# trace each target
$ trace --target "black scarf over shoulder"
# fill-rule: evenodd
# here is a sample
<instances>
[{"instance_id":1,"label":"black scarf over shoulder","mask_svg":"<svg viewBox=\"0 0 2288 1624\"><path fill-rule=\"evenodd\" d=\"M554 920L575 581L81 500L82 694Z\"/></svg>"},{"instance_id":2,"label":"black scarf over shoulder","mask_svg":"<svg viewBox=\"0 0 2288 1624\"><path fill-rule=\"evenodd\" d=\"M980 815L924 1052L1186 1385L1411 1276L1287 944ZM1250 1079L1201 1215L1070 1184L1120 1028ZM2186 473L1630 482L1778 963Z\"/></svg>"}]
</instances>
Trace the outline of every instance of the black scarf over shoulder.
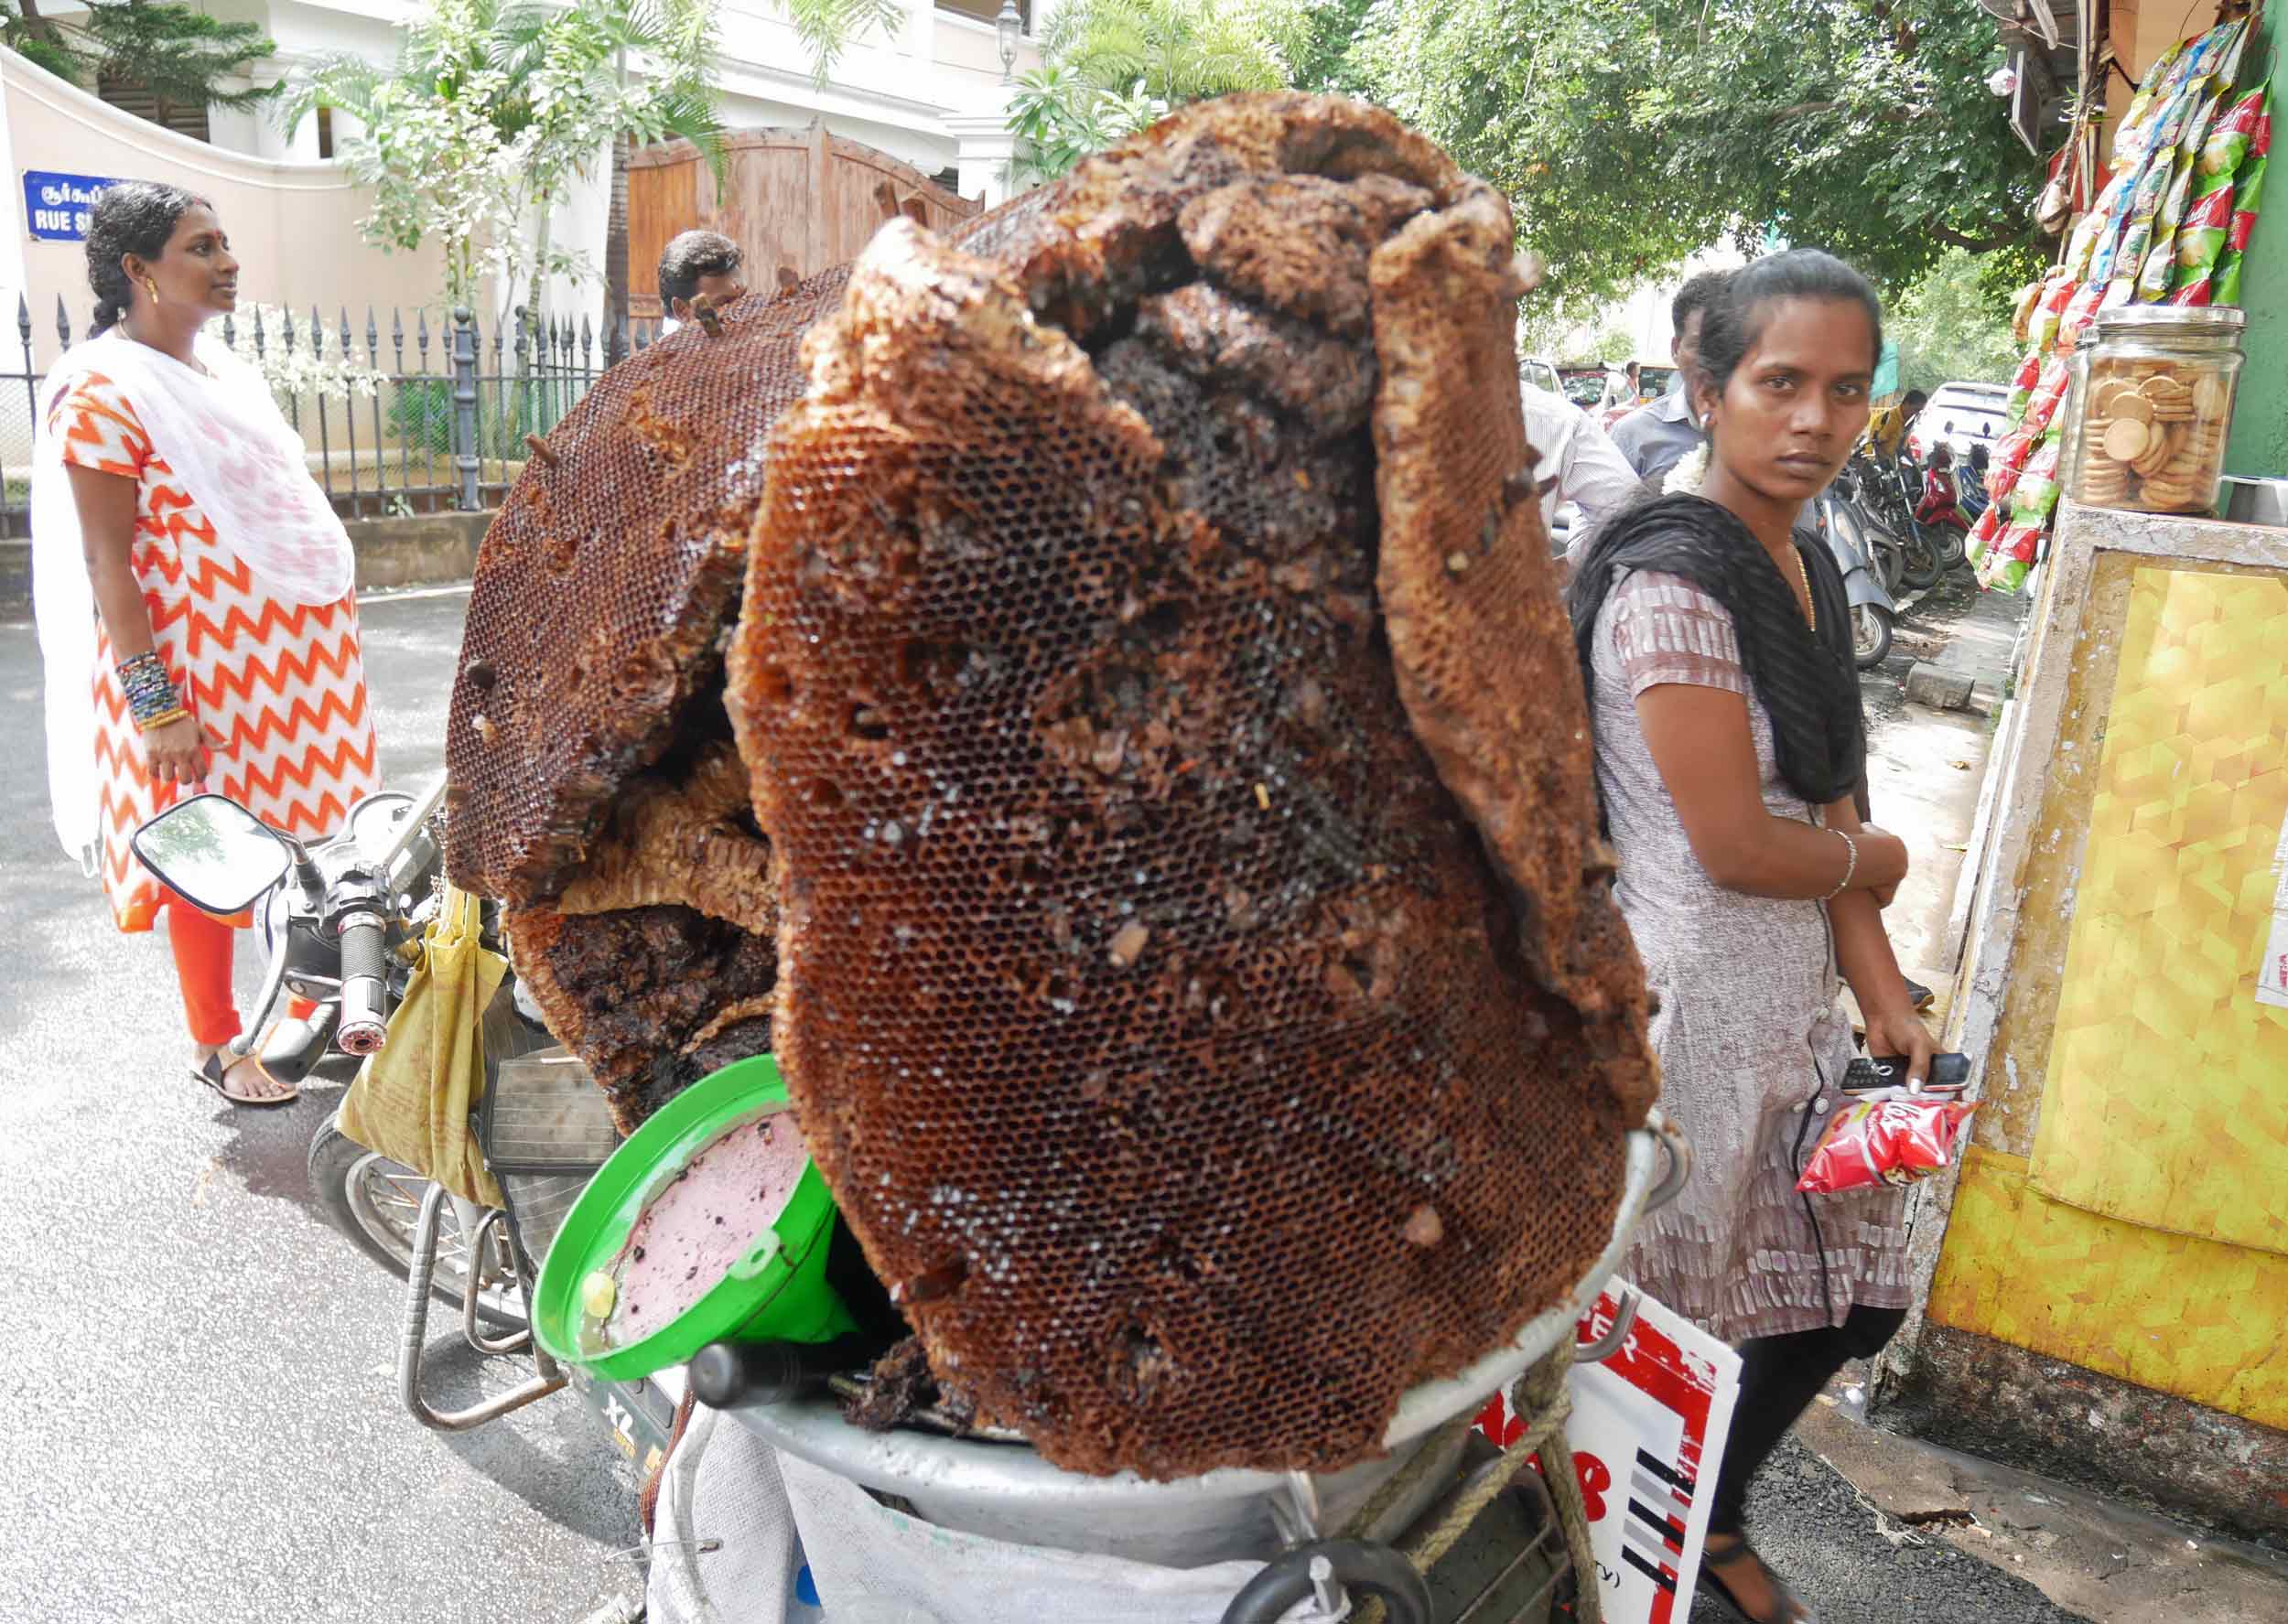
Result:
<instances>
[{"instance_id":1,"label":"black scarf over shoulder","mask_svg":"<svg viewBox=\"0 0 2288 1624\"><path fill-rule=\"evenodd\" d=\"M1864 770L1865 729L1842 577L1827 548L1797 536L1817 615L1817 633L1807 623L1794 592L1744 522L1726 508L1695 495L1666 495L1635 503L1615 515L1595 538L1567 594L1585 691L1594 695L1593 638L1598 617L1613 585L1635 570L1681 575L1721 603L1733 618L1743 667L1772 721L1778 773L1796 794L1818 806L1854 794Z\"/></svg>"}]
</instances>

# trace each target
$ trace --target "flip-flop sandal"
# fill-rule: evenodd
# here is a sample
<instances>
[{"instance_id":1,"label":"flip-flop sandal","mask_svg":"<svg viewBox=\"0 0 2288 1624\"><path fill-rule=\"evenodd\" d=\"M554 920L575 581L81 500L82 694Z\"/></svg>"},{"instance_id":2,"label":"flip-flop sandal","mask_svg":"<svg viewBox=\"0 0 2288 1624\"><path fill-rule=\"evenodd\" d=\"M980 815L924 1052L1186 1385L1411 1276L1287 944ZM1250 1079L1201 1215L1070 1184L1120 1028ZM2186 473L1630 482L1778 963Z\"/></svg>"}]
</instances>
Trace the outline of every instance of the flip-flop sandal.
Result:
<instances>
[{"instance_id":1,"label":"flip-flop sandal","mask_svg":"<svg viewBox=\"0 0 2288 1624\"><path fill-rule=\"evenodd\" d=\"M1819 1624L1818 1614L1744 1542L1724 1552L1721 1557L1712 1558L1705 1549L1698 1577L1698 1585L1725 1605L1732 1614L1748 1624ZM1773 1590L1776 1609L1773 1614L1760 1617L1748 1611L1713 1569L1716 1561L1731 1564L1744 1555L1756 1562Z\"/></svg>"},{"instance_id":2,"label":"flip-flop sandal","mask_svg":"<svg viewBox=\"0 0 2288 1624\"><path fill-rule=\"evenodd\" d=\"M226 1060L227 1049L219 1049L203 1062L189 1069L193 1078L233 1105L247 1108L264 1108L290 1103L300 1096L298 1088L290 1088L284 1093L252 1095L232 1092L229 1079L230 1070L241 1060L253 1064L264 1078L275 1081L252 1056L232 1056Z\"/></svg>"}]
</instances>

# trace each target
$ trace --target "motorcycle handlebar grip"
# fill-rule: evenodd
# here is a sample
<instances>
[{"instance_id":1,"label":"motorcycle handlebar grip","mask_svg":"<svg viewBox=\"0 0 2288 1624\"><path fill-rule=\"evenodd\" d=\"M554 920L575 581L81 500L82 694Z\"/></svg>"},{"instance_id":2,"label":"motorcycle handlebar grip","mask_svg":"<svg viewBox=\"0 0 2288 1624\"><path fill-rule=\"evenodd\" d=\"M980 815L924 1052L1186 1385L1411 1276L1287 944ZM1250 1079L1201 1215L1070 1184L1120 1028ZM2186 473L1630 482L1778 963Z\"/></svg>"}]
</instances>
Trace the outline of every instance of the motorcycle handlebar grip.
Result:
<instances>
[{"instance_id":1,"label":"motorcycle handlebar grip","mask_svg":"<svg viewBox=\"0 0 2288 1624\"><path fill-rule=\"evenodd\" d=\"M838 1371L865 1361L869 1350L857 1339L846 1339L822 1345L784 1342L740 1343L717 1342L703 1347L688 1364L687 1377L691 1392L699 1402L719 1411L787 1403Z\"/></svg>"},{"instance_id":2,"label":"motorcycle handlebar grip","mask_svg":"<svg viewBox=\"0 0 2288 1624\"><path fill-rule=\"evenodd\" d=\"M384 962L384 931L381 920L373 913L361 912L351 915L341 925L339 939L341 970L341 1016L336 1042L345 1053L369 1055L383 1048L386 1038Z\"/></svg>"}]
</instances>

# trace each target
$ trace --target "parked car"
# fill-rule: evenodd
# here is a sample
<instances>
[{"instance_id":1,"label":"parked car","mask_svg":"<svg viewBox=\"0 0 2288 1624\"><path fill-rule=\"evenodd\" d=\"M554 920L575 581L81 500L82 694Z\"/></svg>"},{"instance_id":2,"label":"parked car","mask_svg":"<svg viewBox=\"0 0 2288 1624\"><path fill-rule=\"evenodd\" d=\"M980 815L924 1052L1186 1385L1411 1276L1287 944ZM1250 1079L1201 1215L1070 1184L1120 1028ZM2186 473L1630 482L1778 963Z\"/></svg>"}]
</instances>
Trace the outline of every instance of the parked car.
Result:
<instances>
[{"instance_id":1,"label":"parked car","mask_svg":"<svg viewBox=\"0 0 2288 1624\"><path fill-rule=\"evenodd\" d=\"M1554 393L1568 394L1558 367L1551 361L1542 357L1527 356L1520 359L1520 374L1523 382Z\"/></svg>"},{"instance_id":2,"label":"parked car","mask_svg":"<svg viewBox=\"0 0 2288 1624\"><path fill-rule=\"evenodd\" d=\"M1967 464L1973 447L1983 445L1991 451L2004 432L2008 389L2001 385L1968 382L1948 382L1934 393L1910 428L1905 443L1905 454L1918 465L1927 460L1929 450L1942 441L1950 446L1958 465Z\"/></svg>"},{"instance_id":3,"label":"parked car","mask_svg":"<svg viewBox=\"0 0 2288 1624\"><path fill-rule=\"evenodd\" d=\"M1557 368L1561 382L1559 390L1577 405L1592 412L1599 406L1604 394L1605 376L1603 367L1592 365L1576 365Z\"/></svg>"}]
</instances>

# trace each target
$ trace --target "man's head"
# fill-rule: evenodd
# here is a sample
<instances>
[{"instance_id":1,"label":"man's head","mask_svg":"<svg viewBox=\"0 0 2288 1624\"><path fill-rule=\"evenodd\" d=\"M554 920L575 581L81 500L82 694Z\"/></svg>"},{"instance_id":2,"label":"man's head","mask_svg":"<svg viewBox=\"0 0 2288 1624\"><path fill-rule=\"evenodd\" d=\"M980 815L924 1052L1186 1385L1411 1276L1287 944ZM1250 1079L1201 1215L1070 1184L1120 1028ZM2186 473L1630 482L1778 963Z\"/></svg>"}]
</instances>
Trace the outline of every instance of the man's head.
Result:
<instances>
[{"instance_id":1,"label":"man's head","mask_svg":"<svg viewBox=\"0 0 2288 1624\"><path fill-rule=\"evenodd\" d=\"M718 309L747 292L743 277L743 253L730 239L714 231L695 229L677 235L665 246L658 265L659 295L664 310L678 320L691 319L693 299L704 295Z\"/></svg>"},{"instance_id":2,"label":"man's head","mask_svg":"<svg viewBox=\"0 0 2288 1624\"><path fill-rule=\"evenodd\" d=\"M1911 420L1917 415L1926 403L1928 397L1925 391L1912 390L1905 395L1901 408L1902 419Z\"/></svg>"},{"instance_id":3,"label":"man's head","mask_svg":"<svg viewBox=\"0 0 2288 1624\"><path fill-rule=\"evenodd\" d=\"M1686 387L1689 394L1692 373L1699 368L1700 340L1708 310L1721 295L1731 273L1711 270L1689 278L1671 299L1672 334L1671 360L1686 376Z\"/></svg>"}]
</instances>

